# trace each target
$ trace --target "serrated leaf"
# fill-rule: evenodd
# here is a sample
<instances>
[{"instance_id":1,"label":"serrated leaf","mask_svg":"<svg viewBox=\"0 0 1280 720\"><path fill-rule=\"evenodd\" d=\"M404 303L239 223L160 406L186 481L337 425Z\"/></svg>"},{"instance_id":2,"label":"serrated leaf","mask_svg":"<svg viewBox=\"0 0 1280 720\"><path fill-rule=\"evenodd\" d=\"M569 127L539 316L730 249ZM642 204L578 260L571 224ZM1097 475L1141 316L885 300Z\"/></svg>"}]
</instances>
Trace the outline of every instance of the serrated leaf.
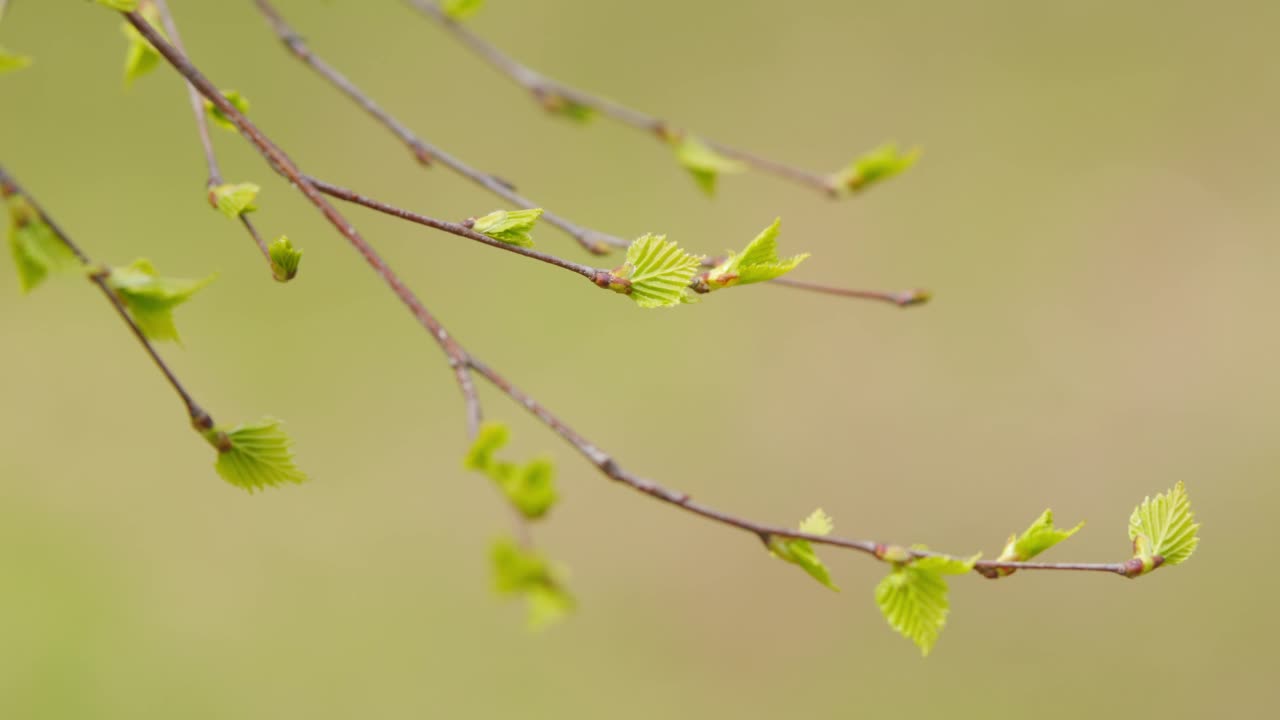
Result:
<instances>
[{"instance_id":1,"label":"serrated leaf","mask_svg":"<svg viewBox=\"0 0 1280 720\"><path fill-rule=\"evenodd\" d=\"M281 236L271 243L268 249L273 275L278 282L288 282L296 277L303 252L294 248L287 236Z\"/></svg>"},{"instance_id":2,"label":"serrated leaf","mask_svg":"<svg viewBox=\"0 0 1280 720\"><path fill-rule=\"evenodd\" d=\"M534 243L531 231L544 211L540 208L513 211L497 210L475 220L471 228L475 231L500 241L522 247L533 247Z\"/></svg>"},{"instance_id":3,"label":"serrated leaf","mask_svg":"<svg viewBox=\"0 0 1280 720\"><path fill-rule=\"evenodd\" d=\"M484 0L443 0L441 7L446 16L454 20L464 20L474 15L482 9L484 5Z\"/></svg>"},{"instance_id":4,"label":"serrated leaf","mask_svg":"<svg viewBox=\"0 0 1280 720\"><path fill-rule=\"evenodd\" d=\"M925 657L931 652L949 614L948 589L944 574L958 574L970 571L978 556L965 560L940 556L930 556L895 565L894 569L875 588L876 602L889 625L902 635L914 642Z\"/></svg>"},{"instance_id":5,"label":"serrated leaf","mask_svg":"<svg viewBox=\"0 0 1280 720\"><path fill-rule=\"evenodd\" d=\"M1145 571L1155 568L1154 557L1163 558L1163 565L1178 565L1192 555L1199 543L1198 531L1200 524L1196 523L1183 482L1179 481L1174 488L1153 498L1147 497L1132 513L1129 522L1129 535L1135 546L1135 557L1143 560Z\"/></svg>"},{"instance_id":6,"label":"serrated leaf","mask_svg":"<svg viewBox=\"0 0 1280 720\"><path fill-rule=\"evenodd\" d=\"M493 480L506 497L523 516L531 520L540 518L546 515L558 498L554 480L554 466L548 458L537 458L522 466L499 460L494 455L507 443L508 433L506 427L499 423L487 422L482 424L476 438L464 459L464 467L483 473Z\"/></svg>"},{"instance_id":7,"label":"serrated leaf","mask_svg":"<svg viewBox=\"0 0 1280 720\"><path fill-rule=\"evenodd\" d=\"M234 123L221 109L206 98L203 103L209 119L220 127L236 133L238 129ZM220 92L242 115L248 113L249 107L249 101L236 90L225 90Z\"/></svg>"},{"instance_id":8,"label":"serrated leaf","mask_svg":"<svg viewBox=\"0 0 1280 720\"><path fill-rule=\"evenodd\" d=\"M9 197L6 202L9 213L9 246L18 274L22 292L27 293L39 286L50 274L81 268L81 262L71 249L61 240L30 201L16 194Z\"/></svg>"},{"instance_id":9,"label":"serrated leaf","mask_svg":"<svg viewBox=\"0 0 1280 720\"><path fill-rule=\"evenodd\" d=\"M293 442L281 427L281 421L268 417L252 424L243 424L228 430L215 428L207 434L213 436L224 432L230 447L219 452L215 467L219 475L229 483L252 492L259 489L278 486L286 483L299 484L309 479L296 465L293 450Z\"/></svg>"},{"instance_id":10,"label":"serrated leaf","mask_svg":"<svg viewBox=\"0 0 1280 720\"><path fill-rule=\"evenodd\" d=\"M173 311L214 279L214 275L201 279L184 279L160 277L148 259L139 258L125 268L112 268L106 279L108 285L124 303L131 316L148 339L155 341L181 341L173 319Z\"/></svg>"},{"instance_id":11,"label":"serrated leaf","mask_svg":"<svg viewBox=\"0 0 1280 720\"><path fill-rule=\"evenodd\" d=\"M900 152L896 143L890 142L878 147L852 162L848 167L832 176L831 181L834 187L851 192L863 190L871 185L891 178L909 169L918 159L921 153L920 148L914 148L904 153Z\"/></svg>"},{"instance_id":12,"label":"serrated leaf","mask_svg":"<svg viewBox=\"0 0 1280 720\"><path fill-rule=\"evenodd\" d=\"M1083 521L1070 529L1055 528L1053 524L1053 515L1051 510L1047 509L1022 534L1011 536L998 560L1002 562L1020 562L1029 560L1070 537L1080 530L1085 525ZM1012 571L999 571L1004 575Z\"/></svg>"},{"instance_id":13,"label":"serrated leaf","mask_svg":"<svg viewBox=\"0 0 1280 720\"><path fill-rule=\"evenodd\" d=\"M820 559L808 540L771 536L769 542L769 550L775 557L798 566L820 583L832 590L839 591L838 587L832 581L829 572ZM824 536L830 534L834 528L833 520L819 507L798 526L801 533Z\"/></svg>"},{"instance_id":14,"label":"serrated leaf","mask_svg":"<svg viewBox=\"0 0 1280 720\"><path fill-rule=\"evenodd\" d=\"M230 219L237 219L240 215L257 210L256 199L261 189L257 184L245 182L247 183L224 184L213 187L210 192L215 205L218 210Z\"/></svg>"},{"instance_id":15,"label":"serrated leaf","mask_svg":"<svg viewBox=\"0 0 1280 720\"><path fill-rule=\"evenodd\" d=\"M8 50L0 45L0 74L25 68L31 64L32 60L29 56L19 55Z\"/></svg>"},{"instance_id":16,"label":"serrated leaf","mask_svg":"<svg viewBox=\"0 0 1280 720\"><path fill-rule=\"evenodd\" d=\"M674 242L666 240L665 236L649 234L637 239L628 247L624 265L613 271L613 275L624 282L609 286L617 292L628 294L641 308L669 307L688 301L688 285L701 266L701 259L685 252Z\"/></svg>"},{"instance_id":17,"label":"serrated leaf","mask_svg":"<svg viewBox=\"0 0 1280 720\"><path fill-rule=\"evenodd\" d=\"M129 87L134 81L156 68L162 59L158 52L151 44L132 24L125 22L122 26L122 30L128 40L128 45L124 67L124 86ZM164 35L159 9L153 2L139 4L140 14L153 29Z\"/></svg>"},{"instance_id":18,"label":"serrated leaf","mask_svg":"<svg viewBox=\"0 0 1280 720\"><path fill-rule=\"evenodd\" d=\"M780 217L758 234L741 253L729 252L725 260L705 274L706 290L715 290L733 286L762 282L779 277L791 271L810 255L805 253L781 260L778 255L777 240L780 230Z\"/></svg>"},{"instance_id":19,"label":"serrated leaf","mask_svg":"<svg viewBox=\"0 0 1280 720\"><path fill-rule=\"evenodd\" d=\"M96 0L97 3L111 9L123 12L131 12L137 10L139 6L139 0Z\"/></svg>"},{"instance_id":20,"label":"serrated leaf","mask_svg":"<svg viewBox=\"0 0 1280 720\"><path fill-rule=\"evenodd\" d=\"M527 623L530 630L538 631L562 619L572 611L575 605L574 600L565 588L560 576L541 555L531 550L526 550L508 538L500 538L493 545L491 553L495 592L502 595L525 595L528 607Z\"/></svg>"},{"instance_id":21,"label":"serrated leaf","mask_svg":"<svg viewBox=\"0 0 1280 720\"><path fill-rule=\"evenodd\" d=\"M736 173L744 171L745 167L742 163L727 157L711 148L703 140L691 135L685 135L674 147L677 160L681 166L688 170L699 187L709 196L714 194L719 173Z\"/></svg>"}]
</instances>

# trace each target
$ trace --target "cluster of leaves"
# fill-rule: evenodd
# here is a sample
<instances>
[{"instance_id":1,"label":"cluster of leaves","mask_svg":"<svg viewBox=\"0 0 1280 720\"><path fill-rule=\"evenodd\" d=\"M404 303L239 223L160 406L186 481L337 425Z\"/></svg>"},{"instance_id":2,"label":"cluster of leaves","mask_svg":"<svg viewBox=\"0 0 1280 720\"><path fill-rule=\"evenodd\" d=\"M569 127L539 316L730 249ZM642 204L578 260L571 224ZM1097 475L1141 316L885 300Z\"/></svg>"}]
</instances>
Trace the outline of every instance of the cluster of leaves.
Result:
<instances>
[{"instance_id":1,"label":"cluster of leaves","mask_svg":"<svg viewBox=\"0 0 1280 720\"><path fill-rule=\"evenodd\" d=\"M562 577L563 572L554 567L537 552L524 548L508 538L500 538L492 545L491 554L495 592L501 595L522 596L527 600L527 625L532 631L540 630L564 618L575 606L574 598L566 590Z\"/></svg>"},{"instance_id":2,"label":"cluster of leaves","mask_svg":"<svg viewBox=\"0 0 1280 720\"><path fill-rule=\"evenodd\" d=\"M981 554L963 558L927 552L927 548L918 545L907 548L891 546L876 554L893 568L874 589L876 602L889 625L903 636L913 641L926 657L933 648L946 622L949 609L947 575L967 574L978 566ZM1143 501L1132 513L1129 523L1129 534L1134 546L1134 559L1139 562L1132 576L1144 574L1164 565L1176 565L1187 559L1197 546L1199 524L1195 522L1184 486L1180 481L1172 490ZM1065 529L1054 527L1052 511L1047 510L1022 533L1011 536L998 560L988 567L979 568L990 577L1009 576L1015 569L1000 564L1027 562L1078 532L1084 523ZM802 537L771 536L768 542L769 551L773 556L798 566L820 583L833 590L838 590L810 541ZM834 521L819 508L799 525L799 533L818 538L830 535Z\"/></svg>"},{"instance_id":3,"label":"cluster of leaves","mask_svg":"<svg viewBox=\"0 0 1280 720\"><path fill-rule=\"evenodd\" d=\"M246 214L258 210L257 199L261 188L253 183L242 183L217 185L210 189L210 202L217 210L229 218L238 219ZM294 247L287 236L280 236L269 245L267 252L274 278L280 282L287 282L296 277L302 256L302 251Z\"/></svg>"},{"instance_id":4,"label":"cluster of leaves","mask_svg":"<svg viewBox=\"0 0 1280 720\"><path fill-rule=\"evenodd\" d=\"M495 455L509 440L509 430L501 423L483 423L464 461L464 467L485 474L494 482L513 506L527 519L534 520L544 517L558 498L554 480L554 466L548 458L537 458L523 465L518 465L497 459Z\"/></svg>"}]
</instances>

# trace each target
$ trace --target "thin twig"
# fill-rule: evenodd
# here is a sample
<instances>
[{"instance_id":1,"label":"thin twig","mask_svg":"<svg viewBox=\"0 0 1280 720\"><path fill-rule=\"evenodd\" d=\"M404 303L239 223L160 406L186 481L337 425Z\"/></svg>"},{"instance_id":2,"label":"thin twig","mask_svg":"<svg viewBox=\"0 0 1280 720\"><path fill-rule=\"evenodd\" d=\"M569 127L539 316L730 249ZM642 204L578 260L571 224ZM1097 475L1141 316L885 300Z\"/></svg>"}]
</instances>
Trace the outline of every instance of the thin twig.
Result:
<instances>
[{"instance_id":1,"label":"thin twig","mask_svg":"<svg viewBox=\"0 0 1280 720\"><path fill-rule=\"evenodd\" d=\"M891 303L899 307L909 307L926 303L931 299L931 292L921 289L914 289L893 292L885 291L863 290L829 286L785 278L774 278L771 282L783 286L790 287L817 293L852 298L881 301Z\"/></svg>"},{"instance_id":2,"label":"thin twig","mask_svg":"<svg viewBox=\"0 0 1280 720\"><path fill-rule=\"evenodd\" d=\"M64 246L73 253L84 266L91 268L88 277L99 289L128 327L134 336L184 404L193 427L200 431L209 430L215 425L212 417L196 402L158 352L128 311L123 302L110 287L107 281L110 272L104 268L96 268L88 256L49 215L32 196L26 191L0 165L0 198L7 199L16 195L25 199Z\"/></svg>"},{"instance_id":3,"label":"thin twig","mask_svg":"<svg viewBox=\"0 0 1280 720\"><path fill-rule=\"evenodd\" d=\"M445 353L463 391L469 422L474 429L480 418L479 403L470 373L478 373L511 399L524 407L583 455L606 476L652 497L718 523L750 532L766 543L774 537L808 540L813 543L854 550L884 559L889 548L914 557L941 554L897 548L870 541L815 535L785 528L756 523L695 502L688 495L674 491L622 469L611 456L573 430L543 406L472 355L454 339L401 281L359 233L325 198L319 189L290 158L217 91L216 87L180 52L171 45L137 13L122 13L179 73L222 111L274 169L289 179L366 260L413 313ZM981 562L974 566L976 571L993 573L997 569L1051 570L1107 572L1124 575L1126 564Z\"/></svg>"},{"instance_id":4,"label":"thin twig","mask_svg":"<svg viewBox=\"0 0 1280 720\"><path fill-rule=\"evenodd\" d=\"M212 190L224 183L213 145L212 137L202 98L196 89L187 83L187 90L200 141L204 152L208 174L206 189L209 193L209 203L217 209L217 204ZM178 28L166 0L153 0L165 29L174 46L185 53ZM262 237L246 213L240 213L239 219L269 265L271 261L269 249Z\"/></svg>"},{"instance_id":5,"label":"thin twig","mask_svg":"<svg viewBox=\"0 0 1280 720\"><path fill-rule=\"evenodd\" d=\"M480 172L442 149L423 140L378 104L342 74L312 52L301 37L267 0L255 0L257 6L281 41L294 56L337 88L392 133L411 150L420 163L427 165L437 161L456 173L483 187L518 208L541 207L536 202L518 194L509 182L487 173ZM625 248L630 244L627 240L578 225L559 215L544 209L542 219L574 238L583 248L594 254L605 254L612 248Z\"/></svg>"},{"instance_id":6,"label":"thin twig","mask_svg":"<svg viewBox=\"0 0 1280 720\"><path fill-rule=\"evenodd\" d=\"M473 52L531 93L537 102L552 110L559 109L566 103L589 108L622 123L654 135L664 143L685 136L685 131L675 129L662 119L640 112L605 98L590 94L551 78L517 61L446 14L435 0L408 0L409 4L432 19ZM838 196L840 188L831 176L803 169L712 140L700 134L694 133L707 146L719 153L762 171L819 191L832 197Z\"/></svg>"}]
</instances>

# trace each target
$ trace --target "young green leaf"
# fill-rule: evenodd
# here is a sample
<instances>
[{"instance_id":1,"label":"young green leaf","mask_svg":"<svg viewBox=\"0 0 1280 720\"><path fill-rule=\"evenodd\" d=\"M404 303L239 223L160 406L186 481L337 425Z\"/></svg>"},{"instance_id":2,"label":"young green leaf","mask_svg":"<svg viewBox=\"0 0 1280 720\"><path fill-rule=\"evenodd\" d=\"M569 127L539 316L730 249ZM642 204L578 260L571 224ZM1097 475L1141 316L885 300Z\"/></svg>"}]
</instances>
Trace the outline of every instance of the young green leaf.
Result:
<instances>
[{"instance_id":1,"label":"young green leaf","mask_svg":"<svg viewBox=\"0 0 1280 720\"><path fill-rule=\"evenodd\" d=\"M126 22L121 25L124 34L128 41L124 70L124 86L128 87L137 79L148 73L160 64L161 56L150 43L132 24ZM164 35L161 19L158 7L153 2L145 2L138 5L141 15L151 27Z\"/></svg>"},{"instance_id":2,"label":"young green leaf","mask_svg":"<svg viewBox=\"0 0 1280 720\"><path fill-rule=\"evenodd\" d=\"M150 261L144 258L139 258L125 268L112 268L106 279L108 285L124 303L131 316L148 339L155 341L181 341L173 319L173 311L214 279L214 275L198 280L160 277Z\"/></svg>"},{"instance_id":3,"label":"young green leaf","mask_svg":"<svg viewBox=\"0 0 1280 720\"><path fill-rule=\"evenodd\" d=\"M777 239L780 229L780 217L749 243L742 253L729 252L725 260L704 275L701 280L707 292L732 286L767 281L788 273L810 255L805 253L784 259L778 258Z\"/></svg>"},{"instance_id":4,"label":"young green leaf","mask_svg":"<svg viewBox=\"0 0 1280 720\"><path fill-rule=\"evenodd\" d=\"M565 588L559 575L541 555L533 551L524 549L510 539L501 538L493 544L491 555L495 592L502 595L525 595L528 607L527 623L530 630L538 631L562 619L570 613L576 604Z\"/></svg>"},{"instance_id":5,"label":"young green leaf","mask_svg":"<svg viewBox=\"0 0 1280 720\"><path fill-rule=\"evenodd\" d=\"M540 208L513 211L497 210L473 221L471 229L494 239L521 247L531 247L535 244L530 232L544 211Z\"/></svg>"},{"instance_id":6,"label":"young green leaf","mask_svg":"<svg viewBox=\"0 0 1280 720\"><path fill-rule=\"evenodd\" d=\"M222 110L207 99L204 99L204 106L209 119L220 127L233 132L238 130L236 126L232 121ZM249 101L236 90L225 90L220 93L242 114L247 114L249 107Z\"/></svg>"},{"instance_id":7,"label":"young green leaf","mask_svg":"<svg viewBox=\"0 0 1280 720\"><path fill-rule=\"evenodd\" d=\"M949 609L947 584L943 576L947 574L961 574L970 571L979 556L968 559L932 556L894 564L893 570L875 588L876 602L889 625L920 648L924 657L929 654L945 624Z\"/></svg>"},{"instance_id":8,"label":"young green leaf","mask_svg":"<svg viewBox=\"0 0 1280 720\"><path fill-rule=\"evenodd\" d=\"M32 60L29 56L19 55L7 50L2 46L0 46L0 74L24 68L31 64Z\"/></svg>"},{"instance_id":9,"label":"young green leaf","mask_svg":"<svg viewBox=\"0 0 1280 720\"><path fill-rule=\"evenodd\" d=\"M446 16L454 20L464 20L474 15L484 7L484 0L443 0L441 7Z\"/></svg>"},{"instance_id":10,"label":"young green leaf","mask_svg":"<svg viewBox=\"0 0 1280 720\"><path fill-rule=\"evenodd\" d=\"M139 6L139 0L97 0L97 3L111 9L123 12L129 12L136 11Z\"/></svg>"},{"instance_id":11,"label":"young green leaf","mask_svg":"<svg viewBox=\"0 0 1280 720\"><path fill-rule=\"evenodd\" d=\"M224 184L213 187L210 191L210 198L218 210L231 219L237 219L240 215L257 210L256 199L260 191L260 187L253 183Z\"/></svg>"},{"instance_id":12,"label":"young green leaf","mask_svg":"<svg viewBox=\"0 0 1280 720\"><path fill-rule=\"evenodd\" d=\"M832 175L830 180L834 188L851 192L863 190L871 185L891 178L910 168L917 160L922 151L918 148L914 148L904 153L899 151L897 144L891 142L882 145L854 161L846 168Z\"/></svg>"},{"instance_id":13,"label":"young green leaf","mask_svg":"<svg viewBox=\"0 0 1280 720\"><path fill-rule=\"evenodd\" d=\"M20 195L12 195L7 200L10 221L9 226L9 240L10 250L19 276L21 291L26 294L37 287L52 273L71 270L81 267L80 260L58 236L29 201Z\"/></svg>"},{"instance_id":14,"label":"young green leaf","mask_svg":"<svg viewBox=\"0 0 1280 720\"><path fill-rule=\"evenodd\" d=\"M308 479L296 464L293 452L293 440L282 430L280 420L268 417L252 424L243 424L228 430L216 428L206 432L206 438L220 450L215 467L219 475L229 483L252 492L259 489L281 485L287 483L300 484ZM227 442L221 448L218 444L219 436L224 433Z\"/></svg>"},{"instance_id":15,"label":"young green leaf","mask_svg":"<svg viewBox=\"0 0 1280 720\"><path fill-rule=\"evenodd\" d=\"M665 236L649 234L637 239L628 247L624 265L614 270L613 275L618 281L609 286L617 292L628 294L641 308L668 307L689 301L688 286L701 265L701 259L685 252L674 242L666 240Z\"/></svg>"},{"instance_id":16,"label":"young green leaf","mask_svg":"<svg viewBox=\"0 0 1280 720\"><path fill-rule=\"evenodd\" d=\"M586 124L595 119L597 112L595 108L575 101L554 92L541 92L537 96L543 107L549 112L579 124Z\"/></svg>"},{"instance_id":17,"label":"young green leaf","mask_svg":"<svg viewBox=\"0 0 1280 720\"><path fill-rule=\"evenodd\" d=\"M548 458L538 458L523 466L498 460L494 454L507 443L508 433L506 427L499 423L486 422L482 425L475 440L464 459L464 467L483 473L495 482L507 498L523 516L531 520L543 517L554 504L558 497L554 482L554 466Z\"/></svg>"},{"instance_id":18,"label":"young green leaf","mask_svg":"<svg viewBox=\"0 0 1280 720\"><path fill-rule=\"evenodd\" d=\"M273 275L278 282L287 282L296 277L303 252L293 247L290 240L285 236L281 236L271 243L268 249Z\"/></svg>"},{"instance_id":19,"label":"young green leaf","mask_svg":"<svg viewBox=\"0 0 1280 720\"><path fill-rule=\"evenodd\" d=\"M838 592L839 588L832 582L829 572L817 555L810 542L806 540L771 536L768 544L771 554L787 562L797 565L817 581L830 589ZM830 534L834 528L833 520L819 507L799 525L799 530L804 533L824 536Z\"/></svg>"},{"instance_id":20,"label":"young green leaf","mask_svg":"<svg viewBox=\"0 0 1280 720\"><path fill-rule=\"evenodd\" d=\"M685 135L675 146L676 157L679 164L689 171L697 184L708 196L714 195L719 173L737 173L745 170L745 166L741 163L725 156L711 148L703 140L691 135Z\"/></svg>"},{"instance_id":21,"label":"young green leaf","mask_svg":"<svg viewBox=\"0 0 1280 720\"><path fill-rule=\"evenodd\" d=\"M1080 530L1084 525L1083 521L1070 529L1054 528L1052 510L1046 509L1022 534L1011 536L998 559L1001 562L1020 562L1029 560L1070 537ZM995 572L1001 575L1011 574L1014 570L1000 569Z\"/></svg>"},{"instance_id":22,"label":"young green leaf","mask_svg":"<svg viewBox=\"0 0 1280 720\"><path fill-rule=\"evenodd\" d=\"M1143 572L1148 572L1161 565L1177 565L1191 556L1199 543L1198 531L1200 524L1195 522L1184 484L1180 480L1171 491L1146 498L1132 513L1129 522L1129 535L1134 544L1134 557L1143 560Z\"/></svg>"}]
</instances>

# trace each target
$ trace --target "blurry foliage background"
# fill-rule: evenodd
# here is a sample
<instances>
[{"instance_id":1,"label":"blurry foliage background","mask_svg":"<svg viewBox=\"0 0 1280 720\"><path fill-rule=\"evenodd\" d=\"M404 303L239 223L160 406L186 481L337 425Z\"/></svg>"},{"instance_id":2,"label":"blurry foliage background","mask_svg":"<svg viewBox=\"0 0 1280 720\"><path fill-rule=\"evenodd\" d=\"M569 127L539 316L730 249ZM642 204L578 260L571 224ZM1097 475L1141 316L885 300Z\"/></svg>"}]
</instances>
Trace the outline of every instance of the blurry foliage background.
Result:
<instances>
[{"instance_id":1,"label":"blurry foliage background","mask_svg":"<svg viewBox=\"0 0 1280 720\"><path fill-rule=\"evenodd\" d=\"M727 178L709 202L652 139L604 121L583 129L545 116L529 98L399 2L279 2L314 47L431 141L509 179L546 207L626 237L657 230L705 253L740 245L781 214L784 251L815 253L798 276L856 286L933 288L936 302L911 312L756 286L672 311L643 311L568 274L419 228L344 208L458 337L632 467L715 505L786 524L823 505L844 534L990 554L1045 507L1090 525L1050 558L1122 560L1127 512L1143 497L1185 479L1204 525L1202 548L1188 565L1141 580L1025 573L994 584L973 576L953 582L953 618L929 661L884 625L871 596L884 567L853 554L825 553L845 592L836 596L764 552L756 541L615 488L504 399L487 394L489 416L513 423L516 453L555 452L565 497L537 539L571 570L581 612L543 637L524 634L520 609L490 595L486 548L509 517L484 479L459 469L465 442L460 400L439 351L350 249L234 135L216 136L228 180L264 184L259 226L306 249L299 281L279 287L240 229L205 205L200 155L182 88L167 67L123 93L120 20L89 3L18 0L0 28L0 42L36 56L32 68L0 78L0 151L7 166L95 258L121 263L147 255L167 274L221 278L178 315L187 348L165 352L220 423L283 416L314 482L251 497L221 482L173 396L89 284L64 279L23 298L10 268L0 274L0 717L525 717L852 716L1065 718L1137 710L1160 717L1256 716L1277 703L1272 545L1280 454L1276 405L1280 68L1276 3L815 1L798 10L774 1L492 2L473 27L532 66L725 141L829 171L888 138L927 148L913 172L841 204L758 173ZM441 217L480 215L499 203L441 168L424 173L390 137L284 53L248 2L172 1L190 52L216 83L249 96L253 117L312 173ZM544 227L541 245L576 257L571 241Z\"/></svg>"}]
</instances>

